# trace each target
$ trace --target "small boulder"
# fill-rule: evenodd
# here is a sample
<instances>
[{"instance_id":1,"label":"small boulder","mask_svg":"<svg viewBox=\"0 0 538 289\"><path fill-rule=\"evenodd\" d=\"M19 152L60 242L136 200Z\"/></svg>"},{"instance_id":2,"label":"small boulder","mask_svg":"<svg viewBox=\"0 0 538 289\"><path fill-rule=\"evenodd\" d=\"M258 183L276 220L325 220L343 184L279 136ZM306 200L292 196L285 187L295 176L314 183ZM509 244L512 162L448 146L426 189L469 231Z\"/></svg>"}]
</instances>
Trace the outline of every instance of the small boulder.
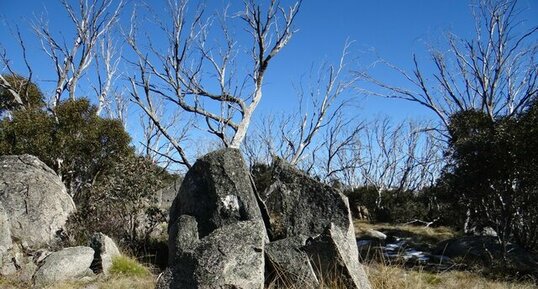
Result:
<instances>
[{"instance_id":1,"label":"small boulder","mask_svg":"<svg viewBox=\"0 0 538 289\"><path fill-rule=\"evenodd\" d=\"M379 231L372 229L367 229L364 234L368 237L371 238L379 240L383 240L387 239L387 235Z\"/></svg>"},{"instance_id":2,"label":"small boulder","mask_svg":"<svg viewBox=\"0 0 538 289\"><path fill-rule=\"evenodd\" d=\"M35 286L39 288L43 287L49 284L53 284L59 281L77 280L85 277L94 275L90 267L94 257L94 250L89 247L69 247L53 253L44 259L43 263L37 270L33 277Z\"/></svg>"},{"instance_id":3,"label":"small boulder","mask_svg":"<svg viewBox=\"0 0 538 289\"><path fill-rule=\"evenodd\" d=\"M0 156L0 200L9 219L12 238L28 247L36 249L49 246L57 239L57 232L63 229L69 215L75 211L75 205L72 199L68 194L65 186L55 172L34 156L26 155L13 155L9 156Z\"/></svg>"},{"instance_id":4,"label":"small boulder","mask_svg":"<svg viewBox=\"0 0 538 289\"><path fill-rule=\"evenodd\" d=\"M92 271L97 274L102 273L107 275L109 270L112 266L112 262L114 257L122 255L114 241L109 237L104 234L100 233L94 233L90 240L89 245L95 252L93 261L91 265Z\"/></svg>"}]
</instances>

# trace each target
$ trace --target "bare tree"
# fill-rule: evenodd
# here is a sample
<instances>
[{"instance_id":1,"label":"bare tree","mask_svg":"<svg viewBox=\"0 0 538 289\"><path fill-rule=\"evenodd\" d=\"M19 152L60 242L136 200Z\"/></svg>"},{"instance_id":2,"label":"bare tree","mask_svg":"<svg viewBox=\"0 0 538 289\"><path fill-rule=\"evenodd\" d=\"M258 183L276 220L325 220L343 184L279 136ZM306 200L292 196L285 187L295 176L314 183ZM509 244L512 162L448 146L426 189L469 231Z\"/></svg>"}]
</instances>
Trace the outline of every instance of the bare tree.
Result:
<instances>
[{"instance_id":1,"label":"bare tree","mask_svg":"<svg viewBox=\"0 0 538 289\"><path fill-rule=\"evenodd\" d=\"M537 94L538 65L537 61L538 45L535 37L538 31L538 26L534 26L520 33L522 22L518 18L517 0L477 0L473 10L476 25L474 38L470 40L460 38L453 34L448 35L449 51L445 53L439 49L431 49L430 55L436 70L429 75L422 69L416 56L413 56L414 68L412 72L408 72L383 60L379 60L410 83L412 88L394 86L375 77L365 71L356 73L364 80L375 85L380 89L373 91L360 90L376 95L392 98L399 98L418 103L432 111L438 116L445 128L448 126L450 116L459 111L471 110L484 111L493 121L500 116L512 116L521 112Z\"/></svg>"},{"instance_id":2,"label":"bare tree","mask_svg":"<svg viewBox=\"0 0 538 289\"><path fill-rule=\"evenodd\" d=\"M293 131L282 132L282 135L286 141L292 154L289 160L292 165L298 165L306 150L312 143L319 131L330 124L342 111L347 101L341 99L344 92L354 83L355 79L344 79L346 59L351 42L346 42L341 58L336 66L330 65L324 65L317 77L312 83L316 83L307 92L312 105L312 109L303 113L299 125L294 124ZM303 100L305 91L301 88L300 95ZM303 111L302 106L299 110ZM296 136L294 140L292 136Z\"/></svg>"},{"instance_id":3,"label":"bare tree","mask_svg":"<svg viewBox=\"0 0 538 289\"><path fill-rule=\"evenodd\" d=\"M40 19L34 26L34 30L41 40L42 49L53 62L57 75L55 91L52 100L52 106L54 107L60 102L62 94L67 90L69 94L70 99L75 99L75 91L79 80L92 63L99 41L104 34L108 32L117 21L124 4L121 0L114 6L115 0L79 0L78 5L74 7L66 0L60 0L74 26L74 38L71 44L66 43L64 36L57 36L49 29L48 22L44 19Z\"/></svg>"},{"instance_id":4,"label":"bare tree","mask_svg":"<svg viewBox=\"0 0 538 289\"><path fill-rule=\"evenodd\" d=\"M413 122L401 123L395 126L388 118L377 119L369 125L364 131L362 150L358 157L356 166L360 168L360 179L364 185L371 187L378 193L376 204L377 208L382 208L383 193L389 190L402 191L416 191L427 186L432 185L439 175L442 165L441 148L437 142L431 130L425 129L426 125L419 125Z\"/></svg>"},{"instance_id":5,"label":"bare tree","mask_svg":"<svg viewBox=\"0 0 538 289\"><path fill-rule=\"evenodd\" d=\"M117 47L113 42L111 36L108 32L98 41L99 45L97 51L94 56L95 60L95 67L97 79L97 85L92 85L97 97L97 109L96 114L100 117L103 110L107 110L111 111L112 104L109 95L113 89L113 81L118 79L117 72L121 57L121 53L119 52ZM119 117L122 112L118 112ZM113 90L112 94L115 94Z\"/></svg>"},{"instance_id":6,"label":"bare tree","mask_svg":"<svg viewBox=\"0 0 538 289\"><path fill-rule=\"evenodd\" d=\"M28 103L30 88L32 81L33 72L28 59L26 46L19 29L17 26L16 33L16 38L21 50L22 57L27 70L27 77L22 77L25 81L13 81L16 80L20 80L21 76L16 73L12 67L6 51L4 48L0 47L0 60L2 63L3 68L0 74L0 88L1 88L8 92L3 97L10 97L10 99L4 99L0 100L3 106L20 108L21 109L25 109L25 101ZM5 69L10 77L2 75Z\"/></svg>"},{"instance_id":7,"label":"bare tree","mask_svg":"<svg viewBox=\"0 0 538 289\"><path fill-rule=\"evenodd\" d=\"M319 170L318 158L324 144L323 136L324 132L333 130L326 137L334 137L328 141L327 145L332 146L327 153L331 155L327 161L333 165L335 151L331 151L336 147L336 133L343 133L341 125L346 122L352 122L344 120L344 110L351 100L344 95L352 86L356 79L348 77L345 68L351 42L347 41L344 46L342 54L336 65L324 64L320 66L318 72L310 72L308 86L301 83L298 90L298 112L284 113L278 116L274 115L267 116L258 127L258 131L249 136L253 145L248 145L247 156L257 159L271 160L275 156L288 160L292 165L299 166L307 172L317 171L322 174L327 172ZM263 157L255 156L262 153Z\"/></svg>"},{"instance_id":8,"label":"bare tree","mask_svg":"<svg viewBox=\"0 0 538 289\"><path fill-rule=\"evenodd\" d=\"M143 137L140 143L141 145L141 155L146 156L161 167L165 169L174 170L179 169L172 166L177 163L183 163L172 156L176 153L174 146L163 134L152 119L147 117L144 111L140 117L140 122L143 133ZM163 130L171 134L176 143L180 143L188 139L188 132L192 127L191 121L184 122L183 126L178 125L182 122L181 116L178 112L174 112L173 115L165 115L165 110L164 103L161 101L157 103L151 103L152 115L155 115L159 122L163 126Z\"/></svg>"},{"instance_id":9,"label":"bare tree","mask_svg":"<svg viewBox=\"0 0 538 289\"><path fill-rule=\"evenodd\" d=\"M329 128L325 131L324 140L321 145L321 154L319 161L321 162L319 175L327 182L338 181L349 186L353 185L352 176L356 173L360 163L356 161L361 149L361 134L365 128L365 123L354 118L346 119L340 112Z\"/></svg>"},{"instance_id":10,"label":"bare tree","mask_svg":"<svg viewBox=\"0 0 538 289\"><path fill-rule=\"evenodd\" d=\"M238 17L229 17L226 11L216 17L206 17L203 9L199 7L195 13L187 13L189 6L187 0L169 0L168 5L168 23L157 20L158 25L165 36L168 44L164 49L154 47L149 35L147 44L149 51L145 50L137 35L136 14L133 14L133 23L128 34L128 43L139 59L134 62L141 75L129 77L132 84L132 95L135 102L149 115L152 111L139 95L138 89L144 90L150 98L157 97L165 99L167 103L200 117L205 121L207 130L216 136L228 147L239 148L244 139L254 111L262 98L264 78L270 62L287 44L295 32L293 24L301 3L296 3L287 10L279 6L279 1L269 1L266 8L251 1L246 1L244 10L238 16L246 25L246 30L252 35L251 58L251 67L242 78L239 74L236 65L236 58L241 49L227 26L230 21L235 21ZM209 40L217 30L221 32L213 38L223 39L220 46L212 47ZM188 166L188 160L179 143L173 145L183 157L180 162ZM166 137L165 127L160 124L156 124ZM220 24L218 30L212 25L215 20ZM154 122L161 121L151 116Z\"/></svg>"}]
</instances>

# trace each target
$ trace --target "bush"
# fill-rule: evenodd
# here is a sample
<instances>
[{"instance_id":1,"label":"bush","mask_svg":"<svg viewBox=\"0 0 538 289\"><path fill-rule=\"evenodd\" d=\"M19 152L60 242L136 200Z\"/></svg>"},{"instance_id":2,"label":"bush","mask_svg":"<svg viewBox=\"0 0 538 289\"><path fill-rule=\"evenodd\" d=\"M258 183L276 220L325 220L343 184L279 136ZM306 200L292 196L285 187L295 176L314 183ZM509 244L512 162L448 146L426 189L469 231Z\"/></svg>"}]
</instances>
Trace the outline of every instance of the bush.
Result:
<instances>
[{"instance_id":1,"label":"bush","mask_svg":"<svg viewBox=\"0 0 538 289\"><path fill-rule=\"evenodd\" d=\"M173 177L144 157L130 156L121 159L114 163L96 178L92 187L86 189L86 199L77 205L78 211L68 220L68 231L77 233L73 235L75 243L85 242L94 231L102 232L114 238L124 248L135 254L141 253L151 242L152 233L156 231L159 225L166 221L166 212L157 206L157 199L156 192L164 187Z\"/></svg>"},{"instance_id":2,"label":"bush","mask_svg":"<svg viewBox=\"0 0 538 289\"><path fill-rule=\"evenodd\" d=\"M41 109L32 109L13 111L11 119L4 119L0 121L0 154L30 154L36 156L59 174L77 203L86 196L81 195L84 187L90 186L96 177L121 158L135 154L130 144L130 137L118 120L114 120L101 118L96 115L96 108L86 99L62 102L56 107L54 115Z\"/></svg>"},{"instance_id":3,"label":"bush","mask_svg":"<svg viewBox=\"0 0 538 289\"><path fill-rule=\"evenodd\" d=\"M515 241L530 250L536 250L538 239L538 210L536 206L538 199L538 101L518 117L504 118L494 121L481 112L467 111L452 116L450 126L450 155L452 162L447 166L439 183L440 191L445 194L444 198L451 201L451 209L468 218L464 222L455 225L466 227L492 227L497 233L504 246L510 241Z\"/></svg>"},{"instance_id":4,"label":"bush","mask_svg":"<svg viewBox=\"0 0 538 289\"><path fill-rule=\"evenodd\" d=\"M386 190L381 192L382 198L381 206L377 204L378 196L378 191L372 187L365 186L351 189L344 192L349 198L350 206L365 206L370 214L371 220L375 222L391 222L402 223L411 221L415 219L424 220L431 220L430 217L428 203L429 199L421 192L393 190Z\"/></svg>"},{"instance_id":5,"label":"bush","mask_svg":"<svg viewBox=\"0 0 538 289\"><path fill-rule=\"evenodd\" d=\"M39 88L33 83L28 81L28 79L18 75L3 75L4 78L19 95L23 103L23 106L27 109L38 109L43 107L44 103L43 99L43 95ZM19 108L13 101L13 97L7 89L0 87L0 115L6 111L15 110Z\"/></svg>"}]
</instances>

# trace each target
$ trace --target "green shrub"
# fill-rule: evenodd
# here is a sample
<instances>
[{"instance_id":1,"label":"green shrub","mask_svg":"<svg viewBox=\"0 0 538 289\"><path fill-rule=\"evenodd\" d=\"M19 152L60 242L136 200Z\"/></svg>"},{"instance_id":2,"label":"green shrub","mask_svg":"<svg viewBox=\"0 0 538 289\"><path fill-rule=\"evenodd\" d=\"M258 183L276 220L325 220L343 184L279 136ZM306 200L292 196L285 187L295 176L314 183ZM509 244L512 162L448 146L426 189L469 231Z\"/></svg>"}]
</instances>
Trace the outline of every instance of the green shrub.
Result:
<instances>
[{"instance_id":1,"label":"green shrub","mask_svg":"<svg viewBox=\"0 0 538 289\"><path fill-rule=\"evenodd\" d=\"M23 106L27 109L38 109L44 107L43 95L39 88L34 83L30 82L25 78L21 76L9 74L10 75L2 75L6 81L10 84L11 88L19 95L23 103ZM16 110L20 107L14 103L14 99L11 93L6 89L0 86L0 115L6 111Z\"/></svg>"},{"instance_id":2,"label":"green shrub","mask_svg":"<svg viewBox=\"0 0 538 289\"><path fill-rule=\"evenodd\" d=\"M538 200L538 102L536 102L520 115L493 120L481 111L465 111L452 116L450 126L450 149L449 154L451 161L445 169L438 186L453 210L468 218L455 226L465 227L492 227L497 233L503 245L515 241L531 250L536 250L538 242L538 210L536 205Z\"/></svg>"},{"instance_id":3,"label":"green shrub","mask_svg":"<svg viewBox=\"0 0 538 289\"><path fill-rule=\"evenodd\" d=\"M85 189L84 195L88 197L77 204L77 212L69 218L67 226L72 235L75 244L84 243L94 231L102 232L116 239L122 248L137 256L147 250L151 242L152 234L160 229L159 225L166 221L166 212L157 206L157 199L156 192L166 186L171 177L168 173L145 158L137 156L128 156L120 159L96 177L92 186Z\"/></svg>"},{"instance_id":4,"label":"green shrub","mask_svg":"<svg viewBox=\"0 0 538 289\"><path fill-rule=\"evenodd\" d=\"M130 144L131 138L118 120L105 119L96 115L97 108L86 99L62 102L55 109L54 115L41 109L31 109L14 111L10 119L6 118L0 121L0 154L31 154L36 156L59 174L77 203L81 199L85 198L81 193L84 187L89 186L97 176L110 167L113 163L126 156L133 155L134 151Z\"/></svg>"}]
</instances>

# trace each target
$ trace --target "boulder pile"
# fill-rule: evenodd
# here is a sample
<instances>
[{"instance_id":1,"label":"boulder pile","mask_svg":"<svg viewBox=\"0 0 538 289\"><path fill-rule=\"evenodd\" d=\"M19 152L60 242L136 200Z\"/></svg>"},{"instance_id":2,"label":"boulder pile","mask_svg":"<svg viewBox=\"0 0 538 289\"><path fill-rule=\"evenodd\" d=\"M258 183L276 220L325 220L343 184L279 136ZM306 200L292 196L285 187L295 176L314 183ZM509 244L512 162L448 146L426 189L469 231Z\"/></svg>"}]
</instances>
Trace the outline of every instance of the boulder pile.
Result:
<instances>
[{"instance_id":1,"label":"boulder pile","mask_svg":"<svg viewBox=\"0 0 538 289\"><path fill-rule=\"evenodd\" d=\"M0 156L0 276L5 276L32 284L36 288L42 288L48 285L67 280L78 280L86 278L93 278L100 273L105 273L110 267L112 258L120 254L116 245L109 237L98 233L94 235L87 246L60 248L65 235L64 228L69 215L75 211L75 205L65 186L55 172L34 156L28 155L15 155L11 156Z\"/></svg>"},{"instance_id":2,"label":"boulder pile","mask_svg":"<svg viewBox=\"0 0 538 289\"><path fill-rule=\"evenodd\" d=\"M333 280L349 288L371 288L358 257L358 253L348 201L340 192L308 176L281 160L275 161L265 177L263 188L258 192L239 150L233 149L223 149L208 154L198 160L186 175L170 210L169 233L169 267L160 277L157 285L158 289L223 288L236 288L240 289L261 288L269 284L297 288L313 288L319 286L322 281Z\"/></svg>"}]
</instances>

